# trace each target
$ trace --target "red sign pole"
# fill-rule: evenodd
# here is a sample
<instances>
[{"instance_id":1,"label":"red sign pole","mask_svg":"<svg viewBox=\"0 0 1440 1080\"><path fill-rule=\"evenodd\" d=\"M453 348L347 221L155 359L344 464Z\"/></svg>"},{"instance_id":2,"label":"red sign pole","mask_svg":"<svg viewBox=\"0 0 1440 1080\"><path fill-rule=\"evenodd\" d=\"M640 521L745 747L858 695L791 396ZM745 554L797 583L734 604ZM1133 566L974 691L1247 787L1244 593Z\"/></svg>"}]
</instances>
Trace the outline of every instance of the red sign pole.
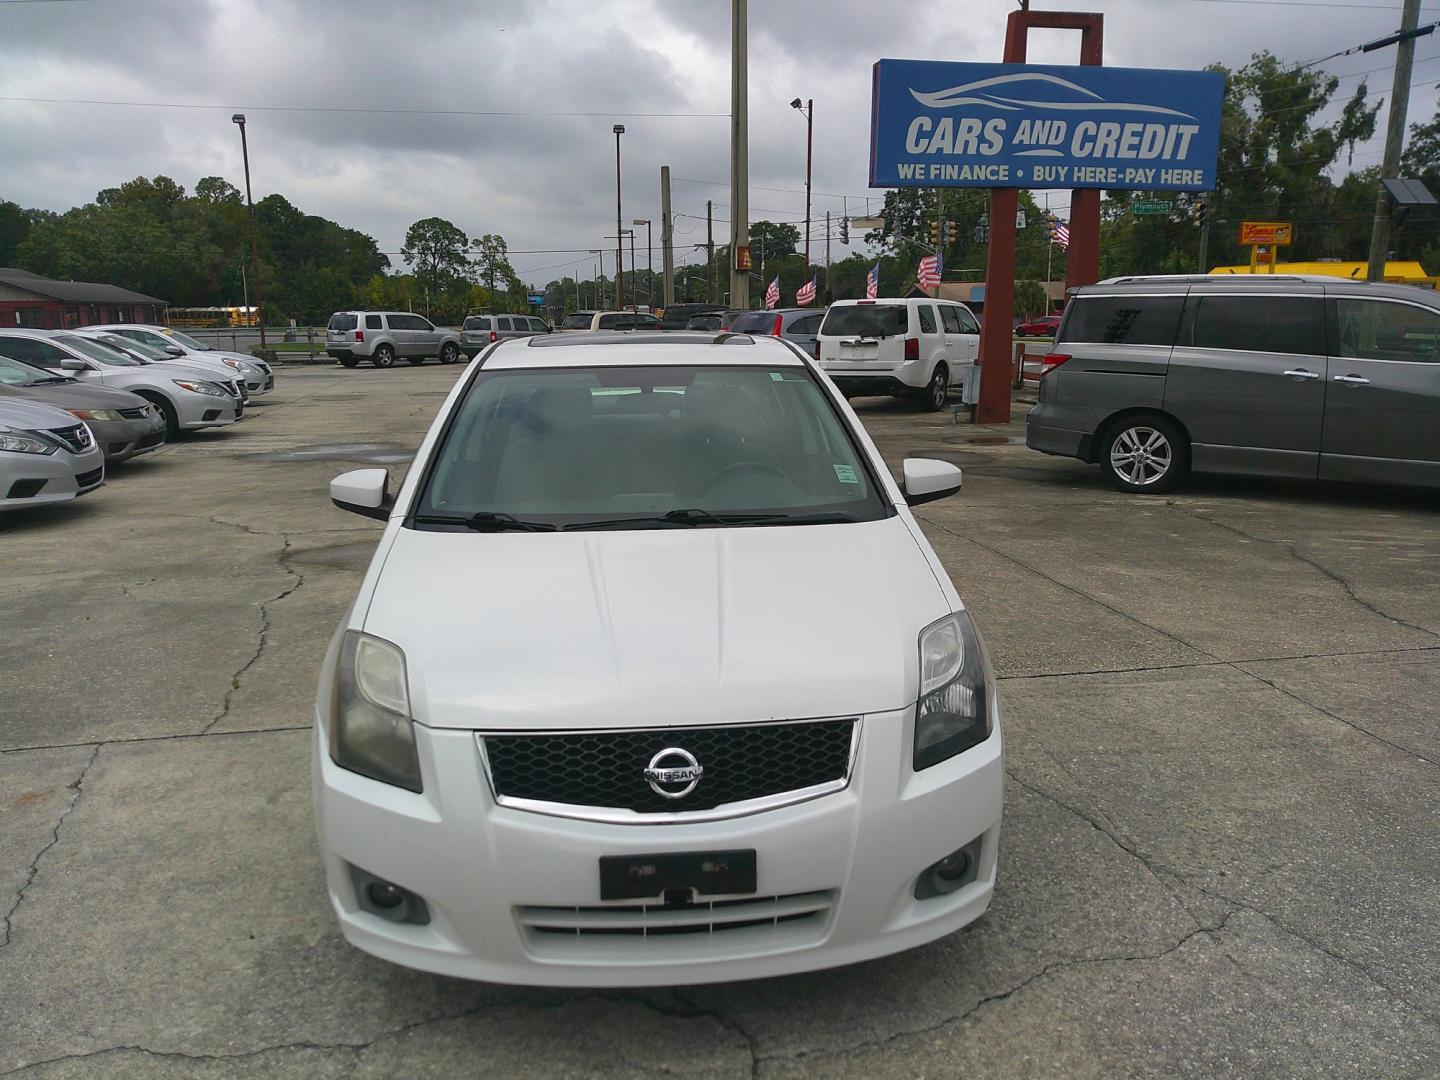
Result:
<instances>
[{"instance_id":1,"label":"red sign pole","mask_svg":"<svg viewBox=\"0 0 1440 1080\"><path fill-rule=\"evenodd\" d=\"M980 354L982 367L977 419L979 423L1006 423L1010 421L1016 237L1015 232L1018 188L992 189L990 203L990 236ZM1007 63L1025 63L1028 31L1032 27L1081 30L1081 64L1098 65L1102 63L1103 14L1097 13L1018 11L1009 14L1003 60ZM1100 193L1097 189L1072 191L1069 246L1067 257L1067 288L1095 282L1099 273L1099 247Z\"/></svg>"}]
</instances>

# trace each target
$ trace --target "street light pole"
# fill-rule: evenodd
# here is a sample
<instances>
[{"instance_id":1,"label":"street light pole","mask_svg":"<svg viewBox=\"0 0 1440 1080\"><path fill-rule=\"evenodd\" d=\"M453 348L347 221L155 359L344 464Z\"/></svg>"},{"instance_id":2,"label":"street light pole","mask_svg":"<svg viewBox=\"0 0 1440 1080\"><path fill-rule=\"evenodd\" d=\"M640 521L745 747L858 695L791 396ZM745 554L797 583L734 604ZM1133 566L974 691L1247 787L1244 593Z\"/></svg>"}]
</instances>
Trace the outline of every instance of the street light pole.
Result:
<instances>
[{"instance_id":1,"label":"street light pole","mask_svg":"<svg viewBox=\"0 0 1440 1080\"><path fill-rule=\"evenodd\" d=\"M603 305L598 298L599 281L601 274L600 265L603 260L603 252L599 249L589 249L588 253L598 257L593 266L594 275L592 279L592 303L596 310L603 309Z\"/></svg>"},{"instance_id":2,"label":"street light pole","mask_svg":"<svg viewBox=\"0 0 1440 1080\"><path fill-rule=\"evenodd\" d=\"M803 105L798 97L791 102L791 106L805 114L807 125L807 150L805 187L806 195L805 228L805 240L804 250L807 273L810 262L811 200L813 149L813 99L807 99Z\"/></svg>"},{"instance_id":3,"label":"street light pole","mask_svg":"<svg viewBox=\"0 0 1440 1080\"><path fill-rule=\"evenodd\" d=\"M645 226L647 230L647 287L646 291L647 305L653 310L654 306L653 299L653 260L652 223L651 219L633 219L632 224Z\"/></svg>"},{"instance_id":4,"label":"street light pole","mask_svg":"<svg viewBox=\"0 0 1440 1080\"><path fill-rule=\"evenodd\" d=\"M631 310L635 311L638 292L636 277L637 273L634 246L634 229L626 230L630 236L631 272Z\"/></svg>"},{"instance_id":5,"label":"street light pole","mask_svg":"<svg viewBox=\"0 0 1440 1080\"><path fill-rule=\"evenodd\" d=\"M264 318L255 216L248 161L248 146L245 127L246 121L244 114L237 113L232 116L232 122L239 126L241 136L251 245L252 273L256 280L256 298L255 313L259 326L261 348L267 348Z\"/></svg>"},{"instance_id":6,"label":"street light pole","mask_svg":"<svg viewBox=\"0 0 1440 1080\"><path fill-rule=\"evenodd\" d=\"M621 197L621 137L625 131L624 125L616 123L613 128L616 140L616 201L617 205L616 292L616 310L623 310L623 249Z\"/></svg>"}]
</instances>

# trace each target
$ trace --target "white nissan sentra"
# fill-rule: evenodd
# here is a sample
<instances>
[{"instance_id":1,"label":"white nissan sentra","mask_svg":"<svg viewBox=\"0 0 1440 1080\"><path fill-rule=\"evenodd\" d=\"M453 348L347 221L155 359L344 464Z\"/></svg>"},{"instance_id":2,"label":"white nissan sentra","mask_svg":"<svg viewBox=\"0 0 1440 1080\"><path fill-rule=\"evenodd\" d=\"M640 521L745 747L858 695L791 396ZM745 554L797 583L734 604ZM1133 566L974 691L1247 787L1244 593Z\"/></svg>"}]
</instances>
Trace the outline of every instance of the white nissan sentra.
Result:
<instances>
[{"instance_id":1,"label":"white nissan sentra","mask_svg":"<svg viewBox=\"0 0 1440 1080\"><path fill-rule=\"evenodd\" d=\"M359 595L329 647L319 685L313 777L318 829L333 908L350 943L401 965L454 976L516 984L607 987L696 983L780 975L860 961L919 945L955 931L984 913L994 889L1003 789L1000 712L982 640L908 506L955 493L961 472L943 461L906 459L899 486L843 397L807 356L781 340L740 335L583 334L503 341L479 355L448 397L393 498L383 469L352 471L331 482L336 505L387 522Z\"/></svg>"}]
</instances>

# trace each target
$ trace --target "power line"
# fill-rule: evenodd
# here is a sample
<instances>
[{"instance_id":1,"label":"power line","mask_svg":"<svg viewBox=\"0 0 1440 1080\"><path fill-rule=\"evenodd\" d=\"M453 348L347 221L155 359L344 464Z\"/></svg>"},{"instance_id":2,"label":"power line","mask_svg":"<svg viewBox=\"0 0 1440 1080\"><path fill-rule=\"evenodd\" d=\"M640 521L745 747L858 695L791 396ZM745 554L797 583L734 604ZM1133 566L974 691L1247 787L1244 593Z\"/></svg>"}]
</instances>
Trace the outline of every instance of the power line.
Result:
<instances>
[{"instance_id":1,"label":"power line","mask_svg":"<svg viewBox=\"0 0 1440 1080\"><path fill-rule=\"evenodd\" d=\"M259 112L311 112L349 114L460 116L479 117L564 118L729 118L729 113L691 112L574 111L483 110L271 105L256 105L131 101L13 96L0 96L0 101L31 103L206 110L239 110ZM18 0L0 0L0 2L18 2Z\"/></svg>"}]
</instances>

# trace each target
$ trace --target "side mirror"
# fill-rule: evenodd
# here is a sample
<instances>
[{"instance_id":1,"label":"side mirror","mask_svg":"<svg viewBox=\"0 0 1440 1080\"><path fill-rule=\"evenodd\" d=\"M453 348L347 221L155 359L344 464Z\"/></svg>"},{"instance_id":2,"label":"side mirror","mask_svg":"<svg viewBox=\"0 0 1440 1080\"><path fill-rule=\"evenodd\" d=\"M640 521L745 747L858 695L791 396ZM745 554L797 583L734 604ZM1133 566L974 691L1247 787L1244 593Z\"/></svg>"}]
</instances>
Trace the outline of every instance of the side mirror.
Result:
<instances>
[{"instance_id":1,"label":"side mirror","mask_svg":"<svg viewBox=\"0 0 1440 1080\"><path fill-rule=\"evenodd\" d=\"M90 370L89 365L85 362L76 358L66 357L61 359L60 364L61 369L67 371L86 371Z\"/></svg>"},{"instance_id":2,"label":"side mirror","mask_svg":"<svg viewBox=\"0 0 1440 1080\"><path fill-rule=\"evenodd\" d=\"M962 472L960 468L950 463L934 459L906 458L902 465L902 488L908 505L914 506L948 497L959 491L962 485Z\"/></svg>"},{"instance_id":3,"label":"side mirror","mask_svg":"<svg viewBox=\"0 0 1440 1080\"><path fill-rule=\"evenodd\" d=\"M173 357L180 357L186 355L184 349L176 345L168 344L163 347L163 351L167 354Z\"/></svg>"},{"instance_id":4,"label":"side mirror","mask_svg":"<svg viewBox=\"0 0 1440 1080\"><path fill-rule=\"evenodd\" d=\"M395 502L388 492L388 471L382 468L350 471L334 478L330 484L330 494L332 502L337 508L380 520L388 519Z\"/></svg>"}]
</instances>

